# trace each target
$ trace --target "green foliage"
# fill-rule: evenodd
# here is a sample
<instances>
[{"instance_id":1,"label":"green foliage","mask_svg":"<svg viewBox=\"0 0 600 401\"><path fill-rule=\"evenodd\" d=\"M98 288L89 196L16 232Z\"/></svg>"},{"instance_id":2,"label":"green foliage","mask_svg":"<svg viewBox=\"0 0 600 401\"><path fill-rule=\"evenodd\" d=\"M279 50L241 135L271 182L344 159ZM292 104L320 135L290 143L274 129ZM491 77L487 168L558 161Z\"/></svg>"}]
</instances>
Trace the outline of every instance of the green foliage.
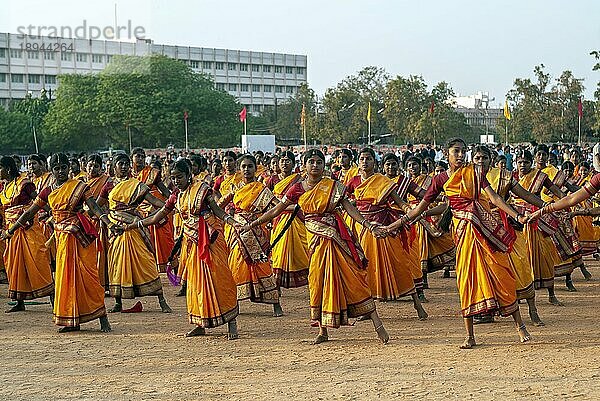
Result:
<instances>
[{"instance_id":1,"label":"green foliage","mask_svg":"<svg viewBox=\"0 0 600 401\"><path fill-rule=\"evenodd\" d=\"M0 108L0 139L0 148L3 154L6 154L14 152L26 153L35 151L32 128L30 119L27 115L20 112L10 112L1 107Z\"/></svg>"}]
</instances>

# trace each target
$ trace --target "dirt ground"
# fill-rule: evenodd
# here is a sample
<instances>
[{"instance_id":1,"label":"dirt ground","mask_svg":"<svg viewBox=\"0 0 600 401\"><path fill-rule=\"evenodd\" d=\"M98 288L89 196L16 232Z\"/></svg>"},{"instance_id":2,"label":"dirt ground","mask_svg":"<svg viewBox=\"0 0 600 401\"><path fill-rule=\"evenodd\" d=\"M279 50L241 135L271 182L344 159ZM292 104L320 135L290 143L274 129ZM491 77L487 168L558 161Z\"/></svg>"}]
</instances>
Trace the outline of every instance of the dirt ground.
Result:
<instances>
[{"instance_id":1,"label":"dirt ground","mask_svg":"<svg viewBox=\"0 0 600 401\"><path fill-rule=\"evenodd\" d=\"M144 312L136 314L110 314L113 333L102 334L96 321L84 324L81 332L58 334L51 322L51 305L28 306L26 313L0 314L1 358L3 368L0 400L60 399L65 400L360 400L382 399L465 400L559 399L600 400L600 336L598 311L600 307L600 262L585 260L595 278L586 283L578 270L574 275L576 294L564 290L564 279L557 282L557 296L565 303L564 307L549 306L545 292L538 292L539 312L547 327L538 328L528 325L534 341L525 345L520 344L511 320L502 318L495 323L475 327L479 346L472 350L458 350L464 336L454 279L444 279L436 272L430 279L429 302L425 306L430 316L426 322L419 322L410 302L378 303L378 308L392 339L385 347L378 341L370 322L357 322L355 326L330 331L330 342L316 346L310 344L317 332L308 323L308 294L306 289L284 290L282 304L286 315L281 318L272 318L270 306L242 302L239 320L240 340L226 341L224 326L211 330L206 337L184 338L182 334L191 328L186 319L184 299L174 297L176 290L164 281L167 298L174 310L173 314L161 314L156 298L143 298ZM1 289L3 306L7 301L4 284ZM112 306L114 300L106 298L107 307ZM125 300L125 307L133 306L133 301ZM528 323L526 308L521 308Z\"/></svg>"}]
</instances>

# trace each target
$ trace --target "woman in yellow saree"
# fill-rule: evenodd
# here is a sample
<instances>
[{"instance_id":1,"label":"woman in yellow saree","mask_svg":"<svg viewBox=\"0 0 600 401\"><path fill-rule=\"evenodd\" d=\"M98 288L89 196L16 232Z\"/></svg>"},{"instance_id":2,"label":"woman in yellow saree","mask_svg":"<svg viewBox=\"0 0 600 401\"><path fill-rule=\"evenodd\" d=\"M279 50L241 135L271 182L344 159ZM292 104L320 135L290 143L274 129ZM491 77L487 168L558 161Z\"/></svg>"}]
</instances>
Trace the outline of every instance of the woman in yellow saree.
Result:
<instances>
[{"instance_id":1,"label":"woman in yellow saree","mask_svg":"<svg viewBox=\"0 0 600 401\"><path fill-rule=\"evenodd\" d=\"M99 282L96 264L96 233L93 225L83 212L83 205L86 204L91 212L97 216L106 224L110 223L106 215L104 215L91 194L87 185L81 181L68 179L69 161L66 155L60 153L51 156L50 167L55 180L53 184L42 191L28 210L22 214L6 233L12 236L17 229L33 219L36 213L42 208L49 206L52 212L56 245L56 255L55 296L53 310L53 322L62 327L59 332L78 331L81 324L99 318L102 332L111 331L104 303L104 290Z\"/></svg>"},{"instance_id":2,"label":"woman in yellow saree","mask_svg":"<svg viewBox=\"0 0 600 401\"><path fill-rule=\"evenodd\" d=\"M33 154L28 157L27 165L29 174L36 188L38 194L44 189L53 183L54 179L53 175L47 171L47 162L44 156L37 154ZM55 255L56 251L54 241L49 241L52 236L53 230L49 220L50 216L46 210L40 210L37 217L37 224L39 224L45 237L48 249L48 255L53 273L55 268Z\"/></svg>"},{"instance_id":3,"label":"woman in yellow saree","mask_svg":"<svg viewBox=\"0 0 600 401\"><path fill-rule=\"evenodd\" d=\"M271 261L278 288L296 288L308 285L309 263L306 227L302 220L303 216L293 212L295 207L290 207L274 220L271 238L275 239L280 237L272 248ZM278 156L281 173L271 177L266 185L272 184L274 194L280 201L289 188L301 180L301 174L292 172L295 166L295 156L291 151L287 151ZM289 224L288 219L293 219Z\"/></svg>"},{"instance_id":4,"label":"woman in yellow saree","mask_svg":"<svg viewBox=\"0 0 600 401\"><path fill-rule=\"evenodd\" d=\"M96 244L98 251L97 259L98 273L101 285L107 290L109 286L107 261L108 237L108 229L97 217L91 216L92 223L94 224L99 235L96 240ZM102 168L102 158L97 154L88 155L86 162L86 169L87 177L85 181L89 188L90 192L96 200L100 196L102 189L111 179L108 175L103 173Z\"/></svg>"},{"instance_id":5,"label":"woman in yellow saree","mask_svg":"<svg viewBox=\"0 0 600 401\"><path fill-rule=\"evenodd\" d=\"M109 288L110 295L115 298L115 305L108 312L122 312L122 299L132 299L145 296L157 296L162 312L168 313L172 311L164 298L162 285L156 265L155 255L153 251L151 238L147 229L138 227L138 229L125 232L119 235L109 235L108 250L108 266ZM103 206L108 204L108 217L113 224L128 224L141 217L137 209L142 202L146 201L158 208L163 207L164 203L152 195L148 186L137 179L130 178L130 158L124 154L118 154L115 159L115 179L104 186L98 199L98 205Z\"/></svg>"},{"instance_id":6,"label":"woman in yellow saree","mask_svg":"<svg viewBox=\"0 0 600 401\"><path fill-rule=\"evenodd\" d=\"M54 286L47 249L45 245L45 239L41 227L36 220L31 222L23 226L19 226L6 241L6 248L3 253L8 279L8 294L10 299L16 301L16 305L6 311L7 313L25 310L24 300L29 300L49 296L53 303ZM37 194L34 184L25 176L20 175L13 158L5 156L0 159L0 180L5 180L5 184L0 194L0 206L3 210L4 221L1 229L7 229L14 225L23 212L30 207Z\"/></svg>"},{"instance_id":7,"label":"woman in yellow saree","mask_svg":"<svg viewBox=\"0 0 600 401\"><path fill-rule=\"evenodd\" d=\"M558 230L558 219L551 215L541 221L526 225L524 229L528 250L528 259L534 273L534 289L547 288L550 303L559 306L563 304L555 296L554 285L554 279L555 275L554 266L561 262L555 243L562 243L567 248L572 245L567 238L563 239ZM515 177L523 188L534 195L540 196L544 188L557 195L562 195L559 188L551 182L547 175L540 170L532 168L533 162L533 155L526 149L517 160L517 171ZM515 208L522 213L531 213L539 208L522 200L514 199Z\"/></svg>"},{"instance_id":8,"label":"woman in yellow saree","mask_svg":"<svg viewBox=\"0 0 600 401\"><path fill-rule=\"evenodd\" d=\"M515 236L515 241L509 254L509 261L516 278L516 292L518 300L527 300L530 318L535 326L543 326L544 324L539 316L535 302L534 276L532 267L529 262L527 240L523 232L523 227L518 224L508 217L505 212L496 207L492 207L491 212L498 221L502 221L507 229L513 231ZM488 172L486 176L493 190L508 203L511 193L534 206L542 207L544 202L537 196L526 191L506 168L506 156L498 156L495 161L498 167L489 168L489 156L481 153L474 153L473 158L475 164L481 164L483 169Z\"/></svg>"},{"instance_id":9,"label":"woman in yellow saree","mask_svg":"<svg viewBox=\"0 0 600 401\"><path fill-rule=\"evenodd\" d=\"M248 299L252 302L273 304L273 316L278 317L283 315L279 299L279 294L271 265L268 259L270 247L268 229L263 225L259 225L249 231L241 233L234 229L230 229L225 233L230 252L228 258L228 263L237 286L237 301ZM271 206L276 199L273 194L263 183L256 181L255 175L256 169L256 161L252 155L246 154L238 158L240 169L243 179L222 201L226 204L232 203L235 211L233 218L240 226L254 221Z\"/></svg>"},{"instance_id":10,"label":"woman in yellow saree","mask_svg":"<svg viewBox=\"0 0 600 401\"><path fill-rule=\"evenodd\" d=\"M481 190L485 191L487 198L496 206L512 217L521 222L525 222L525 217L508 205L491 188L480 167L465 163L467 145L461 138L455 138L450 140L447 146L449 170L436 176L424 199L417 206L396 222L384 228L389 232L417 219L421 213L425 211L431 202L444 190L448 198L453 216L454 234L457 251L456 275L467 338L459 348L468 349L476 345L473 327L473 315L484 313L496 313L513 317L521 342L530 341L530 336L522 320L517 302L515 277L509 263L507 254L515 238L491 214L487 200L481 198Z\"/></svg>"},{"instance_id":11,"label":"woman in yellow saree","mask_svg":"<svg viewBox=\"0 0 600 401\"><path fill-rule=\"evenodd\" d=\"M227 263L227 250L222 231L222 219L233 224L233 219L217 206L213 197L211 188L205 182L194 180L186 160L179 160L172 166L170 173L171 180L180 191L173 193L162 208L154 215L142 220L135 220L125 227L126 232L155 224L176 209L181 213L183 234L180 266L185 267L187 275L187 290L186 298L189 323L197 326L185 335L188 337L204 335L207 328L213 328L228 323L228 339L238 339L236 320L239 311L235 283Z\"/></svg>"},{"instance_id":12,"label":"woman in yellow saree","mask_svg":"<svg viewBox=\"0 0 600 401\"><path fill-rule=\"evenodd\" d=\"M415 230L401 228L396 235L383 238L378 238L369 230L363 226L358 232L359 241L369 262L368 267L368 280L373 298L384 301L394 301L406 296L412 296L413 304L420 320L425 320L428 316L417 295L412 272L416 269L420 272L420 265L415 255L411 254L411 243L415 238ZM371 223L377 225L387 225L396 220L397 211L391 208L390 204L394 204L398 208L405 204L396 191L398 187L393 181L379 173L375 173L375 152L369 148L363 148L359 154L359 174L350 180L346 188L353 196L356 201L356 209ZM407 192L421 191L414 184Z\"/></svg>"},{"instance_id":13,"label":"woman in yellow saree","mask_svg":"<svg viewBox=\"0 0 600 401\"><path fill-rule=\"evenodd\" d=\"M305 215L310 254L309 271L310 312L312 325L319 325L319 334L313 343L318 344L328 340L328 328L337 328L341 325L348 325L348 319L368 315L371 319L379 338L384 344L388 342L389 336L376 310L369 286L366 267L368 263L360 245L343 221L337 206L343 207L356 221L360 221L377 236L382 234L380 229L371 225L349 201L345 196L345 186L339 182L323 176L325 164L325 158L322 152L316 149L310 149L302 156L307 178L293 185L286 193L282 201L258 218L242 228L243 233L274 219L291 205L298 204Z\"/></svg>"}]
</instances>

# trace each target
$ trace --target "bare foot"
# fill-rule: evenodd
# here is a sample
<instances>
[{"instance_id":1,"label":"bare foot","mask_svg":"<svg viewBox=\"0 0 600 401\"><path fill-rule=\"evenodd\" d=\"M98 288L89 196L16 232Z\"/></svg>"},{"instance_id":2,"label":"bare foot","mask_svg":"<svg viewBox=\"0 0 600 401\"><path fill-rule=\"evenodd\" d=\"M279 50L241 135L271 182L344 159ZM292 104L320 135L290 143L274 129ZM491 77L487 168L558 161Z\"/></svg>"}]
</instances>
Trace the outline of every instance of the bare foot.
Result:
<instances>
[{"instance_id":1,"label":"bare foot","mask_svg":"<svg viewBox=\"0 0 600 401\"><path fill-rule=\"evenodd\" d=\"M161 306L161 311L164 313L172 313L172 309L170 307L167 303L166 300L163 300L159 302L160 308Z\"/></svg>"},{"instance_id":2,"label":"bare foot","mask_svg":"<svg viewBox=\"0 0 600 401\"><path fill-rule=\"evenodd\" d=\"M574 286L572 280L567 280L566 283L567 290L570 292L577 292L577 290Z\"/></svg>"},{"instance_id":3,"label":"bare foot","mask_svg":"<svg viewBox=\"0 0 600 401\"><path fill-rule=\"evenodd\" d=\"M424 309L420 304L419 307L414 308L417 310L419 320L422 321L427 320L428 316L427 312Z\"/></svg>"},{"instance_id":4,"label":"bare foot","mask_svg":"<svg viewBox=\"0 0 600 401\"><path fill-rule=\"evenodd\" d=\"M276 317L280 317L284 315L281 305L278 303L273 305L273 316Z\"/></svg>"},{"instance_id":5,"label":"bare foot","mask_svg":"<svg viewBox=\"0 0 600 401\"><path fill-rule=\"evenodd\" d=\"M16 305L15 305L11 308L5 311L5 313L11 313L16 312L25 311L25 305L23 301L17 301Z\"/></svg>"},{"instance_id":6,"label":"bare foot","mask_svg":"<svg viewBox=\"0 0 600 401\"><path fill-rule=\"evenodd\" d=\"M315 345L328 341L328 336L323 334L319 334L315 339L312 344Z\"/></svg>"},{"instance_id":7,"label":"bare foot","mask_svg":"<svg viewBox=\"0 0 600 401\"><path fill-rule=\"evenodd\" d=\"M113 331L108 320L107 316L104 316L99 318L100 322L100 330L105 333Z\"/></svg>"},{"instance_id":8,"label":"bare foot","mask_svg":"<svg viewBox=\"0 0 600 401\"><path fill-rule=\"evenodd\" d=\"M580 269L586 281L590 281L592 278L592 274L588 271L586 267L582 266ZM598 258L594 258L597 260L598 260ZM595 255L597 255L596 253Z\"/></svg>"},{"instance_id":9,"label":"bare foot","mask_svg":"<svg viewBox=\"0 0 600 401\"><path fill-rule=\"evenodd\" d=\"M59 333L64 333L69 332L80 331L80 326L78 325L76 326L71 326L73 327L67 326L63 327L58 330Z\"/></svg>"},{"instance_id":10,"label":"bare foot","mask_svg":"<svg viewBox=\"0 0 600 401\"><path fill-rule=\"evenodd\" d=\"M557 306L564 306L564 304L558 300L556 296L550 296L549 299L550 304Z\"/></svg>"},{"instance_id":11,"label":"bare foot","mask_svg":"<svg viewBox=\"0 0 600 401\"><path fill-rule=\"evenodd\" d=\"M239 338L239 336L237 328L237 324L236 319L232 321L228 322L228 330L227 339L230 340L234 340Z\"/></svg>"},{"instance_id":12,"label":"bare foot","mask_svg":"<svg viewBox=\"0 0 600 401\"><path fill-rule=\"evenodd\" d=\"M382 323L381 325L376 328L375 330L379 338L385 346L389 341L389 335L386 330Z\"/></svg>"},{"instance_id":13,"label":"bare foot","mask_svg":"<svg viewBox=\"0 0 600 401\"><path fill-rule=\"evenodd\" d=\"M364 321L371 320L371 319L370 315L361 315L363 316L359 316L356 320L357 321Z\"/></svg>"},{"instance_id":14,"label":"bare foot","mask_svg":"<svg viewBox=\"0 0 600 401\"><path fill-rule=\"evenodd\" d=\"M540 318L538 314L537 310L530 310L529 313L531 319L534 326L539 327L545 326L545 324Z\"/></svg>"},{"instance_id":15,"label":"bare foot","mask_svg":"<svg viewBox=\"0 0 600 401\"><path fill-rule=\"evenodd\" d=\"M521 344L522 343L528 342L531 340L531 336L526 329L526 328L525 324L523 324L517 329L519 334Z\"/></svg>"},{"instance_id":16,"label":"bare foot","mask_svg":"<svg viewBox=\"0 0 600 401\"><path fill-rule=\"evenodd\" d=\"M205 328L198 326L193 329L185 334L185 337L189 337L202 336L206 334Z\"/></svg>"},{"instance_id":17,"label":"bare foot","mask_svg":"<svg viewBox=\"0 0 600 401\"><path fill-rule=\"evenodd\" d=\"M472 349L475 345L476 347L476 342L474 337L470 337L470 336L466 338L463 344L458 347L461 349Z\"/></svg>"},{"instance_id":18,"label":"bare foot","mask_svg":"<svg viewBox=\"0 0 600 401\"><path fill-rule=\"evenodd\" d=\"M114 313L121 312L122 310L122 304L118 303L114 303L116 304L112 308L107 311L110 313Z\"/></svg>"}]
</instances>

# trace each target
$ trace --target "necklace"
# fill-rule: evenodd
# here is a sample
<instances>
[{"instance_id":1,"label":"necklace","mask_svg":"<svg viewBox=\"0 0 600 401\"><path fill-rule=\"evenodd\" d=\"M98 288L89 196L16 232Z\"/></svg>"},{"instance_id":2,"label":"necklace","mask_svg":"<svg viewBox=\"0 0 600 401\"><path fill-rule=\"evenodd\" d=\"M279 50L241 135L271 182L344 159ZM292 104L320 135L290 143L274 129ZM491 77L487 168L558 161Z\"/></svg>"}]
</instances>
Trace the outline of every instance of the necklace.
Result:
<instances>
[{"instance_id":1,"label":"necklace","mask_svg":"<svg viewBox=\"0 0 600 401\"><path fill-rule=\"evenodd\" d=\"M309 188L310 189L314 188L322 179L322 176L319 180L313 183L309 182L311 181L307 179L306 182L306 184Z\"/></svg>"}]
</instances>

